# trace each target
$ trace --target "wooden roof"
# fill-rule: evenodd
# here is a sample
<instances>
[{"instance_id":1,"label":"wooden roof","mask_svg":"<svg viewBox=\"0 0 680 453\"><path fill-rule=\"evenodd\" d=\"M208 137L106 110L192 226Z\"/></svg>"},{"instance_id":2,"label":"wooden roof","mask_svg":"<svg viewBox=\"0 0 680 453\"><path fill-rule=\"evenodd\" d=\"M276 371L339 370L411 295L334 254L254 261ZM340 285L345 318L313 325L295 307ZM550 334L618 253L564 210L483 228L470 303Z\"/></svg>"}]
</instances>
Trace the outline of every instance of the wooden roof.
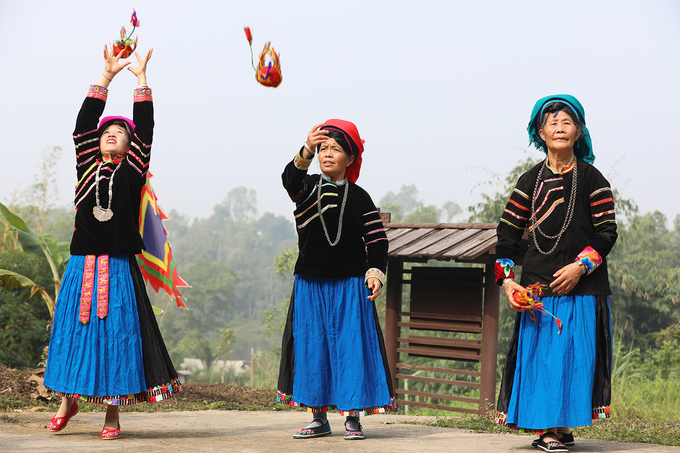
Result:
<instances>
[{"instance_id":1,"label":"wooden roof","mask_svg":"<svg viewBox=\"0 0 680 453\"><path fill-rule=\"evenodd\" d=\"M424 260L435 259L439 260L472 261L489 252L493 254L497 242L496 233L497 224L485 223L440 224L418 223L385 223L385 227L389 242L389 257L402 258L409 260Z\"/></svg>"}]
</instances>

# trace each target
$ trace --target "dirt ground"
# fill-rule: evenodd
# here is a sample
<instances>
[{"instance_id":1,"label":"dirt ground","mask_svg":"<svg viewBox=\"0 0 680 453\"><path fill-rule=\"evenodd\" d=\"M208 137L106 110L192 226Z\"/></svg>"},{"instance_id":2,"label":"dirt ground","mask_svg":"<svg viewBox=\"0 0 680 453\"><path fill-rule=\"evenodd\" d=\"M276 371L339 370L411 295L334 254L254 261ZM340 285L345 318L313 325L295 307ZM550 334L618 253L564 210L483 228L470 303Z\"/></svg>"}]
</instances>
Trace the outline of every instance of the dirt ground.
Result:
<instances>
[{"instance_id":1,"label":"dirt ground","mask_svg":"<svg viewBox=\"0 0 680 453\"><path fill-rule=\"evenodd\" d=\"M537 452L530 445L532 436L509 434L480 434L462 430L405 424L409 420L428 420L432 417L414 417L394 415L376 415L362 418L366 440L344 441L343 419L337 412L328 415L334 433L330 436L314 439L294 440L291 435L310 420L309 414L298 412L233 411L180 411L157 413L121 413L122 438L105 442L98 437L103 423L103 413L78 413L61 433L51 433L46 429L51 413L20 413L0 414L0 451L17 452L86 452L129 451L150 453L155 452L333 452L361 451L430 453L429 452L485 453L514 451ZM571 452L680 453L680 447L667 447L650 444L625 443L577 438Z\"/></svg>"}]
</instances>

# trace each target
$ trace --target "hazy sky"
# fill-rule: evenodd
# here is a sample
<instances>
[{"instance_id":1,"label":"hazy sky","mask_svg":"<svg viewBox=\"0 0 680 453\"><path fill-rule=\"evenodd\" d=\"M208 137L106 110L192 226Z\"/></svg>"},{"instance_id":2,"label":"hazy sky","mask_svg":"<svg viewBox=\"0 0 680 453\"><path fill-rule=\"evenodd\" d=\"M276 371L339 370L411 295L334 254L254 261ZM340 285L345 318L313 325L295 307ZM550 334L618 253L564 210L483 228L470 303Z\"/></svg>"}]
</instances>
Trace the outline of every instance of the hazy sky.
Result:
<instances>
[{"instance_id":1,"label":"hazy sky","mask_svg":"<svg viewBox=\"0 0 680 453\"><path fill-rule=\"evenodd\" d=\"M58 192L53 195L57 205L69 204L75 183L74 154L71 135L79 108L90 84L97 82L103 70L102 46L113 41L135 7L140 18L139 51L155 48L148 69L148 79L154 95L156 122L151 170L162 209L205 218L233 187L244 186L257 190L259 211L291 216L293 207L279 181L282 169L300 147L312 126L331 117L354 121L366 143L360 183L377 202L389 191L398 191L402 184L416 184L423 202L440 206L449 199L464 207L478 201L481 190L492 192L495 187L474 187L495 173L505 175L525 154L528 142L526 127L535 100L548 94L573 93L585 107L598 167L625 198L633 198L644 212L660 210L671 220L680 212L676 176L679 164L680 72L680 2L674 0L620 1L336 1L207 1L137 0L126 2L0 0L0 26L4 39L0 77L0 201L6 203L32 183L43 151L52 145L64 148L57 166ZM276 90L256 84L243 25L252 26L256 55L268 39L281 56L284 83ZM106 113L131 116L136 77L124 71L111 84ZM537 160L543 155L531 149Z\"/></svg>"}]
</instances>

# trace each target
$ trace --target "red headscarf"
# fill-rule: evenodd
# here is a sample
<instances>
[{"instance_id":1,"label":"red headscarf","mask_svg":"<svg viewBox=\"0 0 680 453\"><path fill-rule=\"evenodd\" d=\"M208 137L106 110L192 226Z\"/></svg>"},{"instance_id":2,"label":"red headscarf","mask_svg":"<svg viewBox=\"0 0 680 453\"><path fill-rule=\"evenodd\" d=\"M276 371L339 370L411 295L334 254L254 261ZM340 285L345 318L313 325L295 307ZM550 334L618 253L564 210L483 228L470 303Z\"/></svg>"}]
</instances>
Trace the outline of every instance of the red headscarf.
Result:
<instances>
[{"instance_id":1,"label":"red headscarf","mask_svg":"<svg viewBox=\"0 0 680 453\"><path fill-rule=\"evenodd\" d=\"M328 129L335 130L343 134L352 149L352 152L355 158L353 163L346 169L345 177L355 184L359 176L362 163L362 155L364 150L364 146L365 141L361 139L358 130L354 123L348 121L337 119L328 119L321 127L321 129Z\"/></svg>"}]
</instances>

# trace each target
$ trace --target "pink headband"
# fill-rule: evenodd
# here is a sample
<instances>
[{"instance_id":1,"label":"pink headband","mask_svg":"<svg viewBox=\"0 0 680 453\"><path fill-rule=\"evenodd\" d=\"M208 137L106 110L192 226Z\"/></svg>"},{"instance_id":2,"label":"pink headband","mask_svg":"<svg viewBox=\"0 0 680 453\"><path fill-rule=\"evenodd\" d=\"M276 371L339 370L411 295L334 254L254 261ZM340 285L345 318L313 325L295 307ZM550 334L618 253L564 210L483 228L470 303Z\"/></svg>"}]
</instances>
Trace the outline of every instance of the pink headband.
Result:
<instances>
[{"instance_id":1,"label":"pink headband","mask_svg":"<svg viewBox=\"0 0 680 453\"><path fill-rule=\"evenodd\" d=\"M103 118L102 118L99 124L98 129L101 134L102 131L104 126L108 123L116 119L125 121L129 126L132 133L134 133L135 127L135 125L131 119L121 116L108 116Z\"/></svg>"}]
</instances>

